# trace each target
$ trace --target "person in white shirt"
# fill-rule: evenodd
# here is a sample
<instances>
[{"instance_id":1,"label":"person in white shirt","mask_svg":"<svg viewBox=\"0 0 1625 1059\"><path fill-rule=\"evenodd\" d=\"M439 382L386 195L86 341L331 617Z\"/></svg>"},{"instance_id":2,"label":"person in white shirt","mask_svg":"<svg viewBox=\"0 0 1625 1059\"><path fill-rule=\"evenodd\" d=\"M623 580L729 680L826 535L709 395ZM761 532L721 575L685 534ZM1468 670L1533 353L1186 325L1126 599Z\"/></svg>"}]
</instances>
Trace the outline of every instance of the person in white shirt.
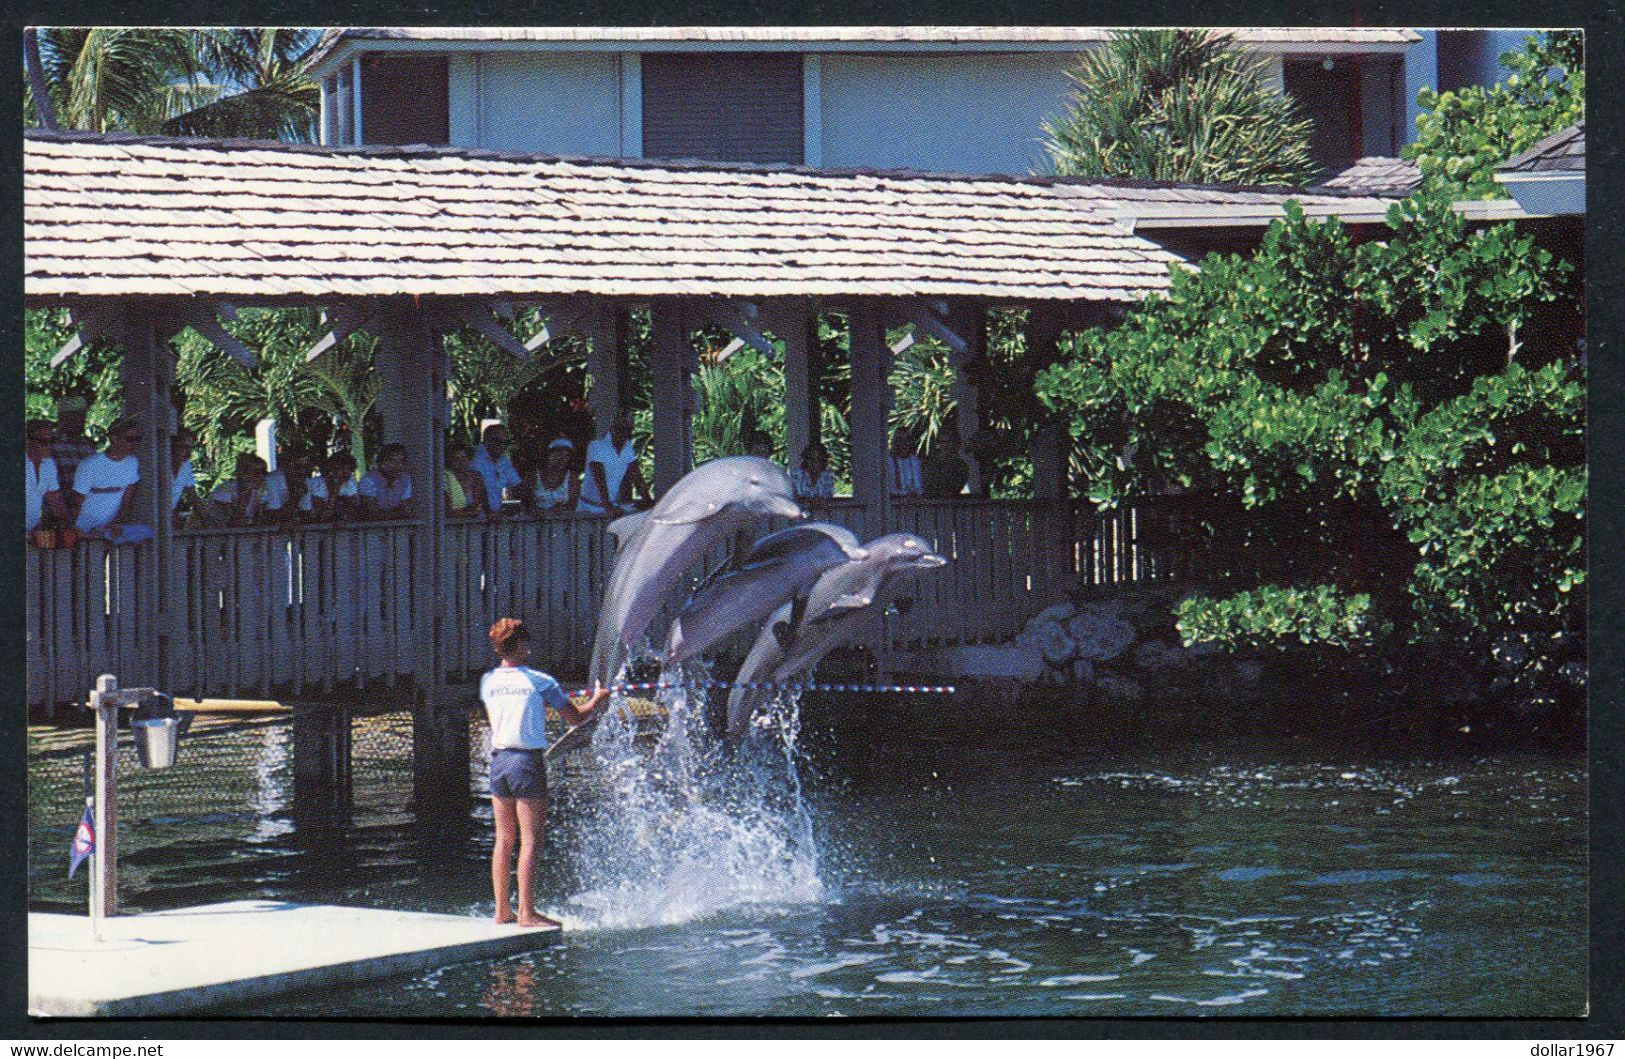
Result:
<instances>
[{"instance_id":1,"label":"person in white shirt","mask_svg":"<svg viewBox=\"0 0 1625 1059\"><path fill-rule=\"evenodd\" d=\"M548 807L546 709L553 706L569 726L583 723L608 700L608 689L598 688L582 707L575 707L554 678L526 664L530 657L529 635L522 621L504 617L493 624L488 634L500 663L481 679L480 695L490 724L491 740L489 779L495 831L491 870L497 924L516 923L522 927L558 924L536 911L534 885L537 853L542 849ZM514 912L508 889L517 845L518 862L518 913Z\"/></svg>"},{"instance_id":2,"label":"person in white shirt","mask_svg":"<svg viewBox=\"0 0 1625 1059\"><path fill-rule=\"evenodd\" d=\"M50 422L43 420L30 420L25 427L25 498L26 532L33 533L50 514L48 529L65 525L67 520L67 509L62 497L56 464L52 454L54 430Z\"/></svg>"},{"instance_id":3,"label":"person in white shirt","mask_svg":"<svg viewBox=\"0 0 1625 1059\"><path fill-rule=\"evenodd\" d=\"M183 429L176 432L171 439L172 488L171 495L171 518L184 515L195 508L197 484L193 462L194 437L191 433ZM187 510L182 512L183 503Z\"/></svg>"},{"instance_id":4,"label":"person in white shirt","mask_svg":"<svg viewBox=\"0 0 1625 1059\"><path fill-rule=\"evenodd\" d=\"M397 442L380 447L377 467L362 478L358 488L358 492L363 516L372 519L412 519L414 510L412 482L405 470L405 448Z\"/></svg>"},{"instance_id":5,"label":"person in white shirt","mask_svg":"<svg viewBox=\"0 0 1625 1059\"><path fill-rule=\"evenodd\" d=\"M915 439L909 431L899 430L894 433L889 462L888 487L891 496L919 496L923 494L923 486L920 460Z\"/></svg>"},{"instance_id":6,"label":"person in white shirt","mask_svg":"<svg viewBox=\"0 0 1625 1059\"><path fill-rule=\"evenodd\" d=\"M312 515L315 521L346 522L356 515L359 502L358 482L355 477L356 461L348 451L340 451L329 455L323 464L320 475L311 479L310 494L313 504Z\"/></svg>"},{"instance_id":7,"label":"person in white shirt","mask_svg":"<svg viewBox=\"0 0 1625 1059\"><path fill-rule=\"evenodd\" d=\"M99 534L113 540L124 540L132 530L136 537L151 533L150 527L132 527L134 487L140 479L139 461L134 452L142 437L139 425L133 417L123 417L109 428L109 443L106 450L87 457L79 463L74 476L73 491L81 497L75 525L83 533Z\"/></svg>"},{"instance_id":8,"label":"person in white shirt","mask_svg":"<svg viewBox=\"0 0 1625 1059\"><path fill-rule=\"evenodd\" d=\"M246 527L255 525L265 518L266 514L281 507L283 500L266 488L268 477L265 462L256 455L244 453L237 456L233 478L221 484L210 494L208 503L205 507L205 516L212 525L231 527Z\"/></svg>"},{"instance_id":9,"label":"person in white shirt","mask_svg":"<svg viewBox=\"0 0 1625 1059\"><path fill-rule=\"evenodd\" d=\"M639 467L632 439L632 418L630 412L623 411L615 420L611 432L589 443L586 458L586 469L577 510L590 513L626 512L635 509L634 495L646 504L651 501L650 492Z\"/></svg>"},{"instance_id":10,"label":"person in white shirt","mask_svg":"<svg viewBox=\"0 0 1625 1059\"><path fill-rule=\"evenodd\" d=\"M835 477L829 467L829 455L826 447L820 442L812 442L804 448L798 465L792 473L792 481L795 497L799 500L826 500L834 498Z\"/></svg>"},{"instance_id":11,"label":"person in white shirt","mask_svg":"<svg viewBox=\"0 0 1625 1059\"><path fill-rule=\"evenodd\" d=\"M549 446L546 463L535 471L535 481L532 496L533 510L539 513L567 513L575 510L579 501L580 479L574 468L574 445L568 438L553 439Z\"/></svg>"},{"instance_id":12,"label":"person in white shirt","mask_svg":"<svg viewBox=\"0 0 1625 1059\"><path fill-rule=\"evenodd\" d=\"M476 447L468 468L479 474L485 484L486 496L486 510L492 514L501 514L505 496L522 483L522 478L513 464L509 450L510 438L506 427L497 422L485 427L480 445Z\"/></svg>"}]
</instances>

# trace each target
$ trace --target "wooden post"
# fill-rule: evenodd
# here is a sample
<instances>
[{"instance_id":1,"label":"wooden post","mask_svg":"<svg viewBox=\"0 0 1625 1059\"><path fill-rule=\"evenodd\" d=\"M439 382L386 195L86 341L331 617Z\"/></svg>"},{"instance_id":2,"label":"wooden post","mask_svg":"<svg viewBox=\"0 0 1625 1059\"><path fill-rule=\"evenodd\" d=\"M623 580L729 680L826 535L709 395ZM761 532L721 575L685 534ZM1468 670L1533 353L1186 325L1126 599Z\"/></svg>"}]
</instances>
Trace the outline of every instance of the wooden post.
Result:
<instances>
[{"instance_id":1,"label":"wooden post","mask_svg":"<svg viewBox=\"0 0 1625 1059\"><path fill-rule=\"evenodd\" d=\"M93 693L91 699L96 711L96 758L94 823L95 833L90 882L90 914L95 932L101 919L118 915L117 877L118 873L117 824L117 806L118 705ZM103 675L97 680L96 692L110 694L118 690L118 680L110 675Z\"/></svg>"},{"instance_id":2,"label":"wooden post","mask_svg":"<svg viewBox=\"0 0 1625 1059\"><path fill-rule=\"evenodd\" d=\"M849 353L851 360L851 415L850 428L854 497L864 504L866 530L870 536L881 535L889 526L889 436L888 431L890 350L886 341L886 326L879 301L865 298L854 300L849 307Z\"/></svg>"},{"instance_id":3,"label":"wooden post","mask_svg":"<svg viewBox=\"0 0 1625 1059\"><path fill-rule=\"evenodd\" d=\"M691 421L694 399L691 378L693 355L683 304L675 299L656 299L651 306L652 322L652 350L651 355L654 467L653 489L657 497L663 494L690 469L692 456Z\"/></svg>"},{"instance_id":4,"label":"wooden post","mask_svg":"<svg viewBox=\"0 0 1625 1059\"><path fill-rule=\"evenodd\" d=\"M588 370L592 377L593 386L589 399L595 418L597 437L609 432L623 405L626 376L626 318L624 306L614 299L597 299L585 325L589 332Z\"/></svg>"},{"instance_id":5,"label":"wooden post","mask_svg":"<svg viewBox=\"0 0 1625 1059\"><path fill-rule=\"evenodd\" d=\"M807 300L795 299L776 307L770 323L771 327L784 344L786 463L792 469L798 466L802 453L809 443L818 437L818 410L811 369L817 316L814 305Z\"/></svg>"},{"instance_id":6,"label":"wooden post","mask_svg":"<svg viewBox=\"0 0 1625 1059\"><path fill-rule=\"evenodd\" d=\"M987 351L987 311L985 305L975 302L954 303L948 322L949 327L966 340L967 347L963 353L950 349L950 361L954 371L953 394L956 400L956 423L962 446L961 454L968 464L968 492L974 496L986 495L986 483L976 447L982 427L978 385L966 376L966 365L985 366Z\"/></svg>"},{"instance_id":7,"label":"wooden post","mask_svg":"<svg viewBox=\"0 0 1625 1059\"><path fill-rule=\"evenodd\" d=\"M173 412L169 397L172 368L167 344L161 345L157 332L161 322L149 304L133 303L126 306L121 367L125 414L137 417L143 438L137 451L141 480L137 487L138 521L152 527L156 537L150 545L139 545L120 559L137 557L135 601L121 601L122 606L133 606L135 657L119 658L125 679L151 686L166 686L166 648L175 629L173 617L185 602L168 600L164 588L172 541L169 497L174 479L169 457Z\"/></svg>"},{"instance_id":8,"label":"wooden post","mask_svg":"<svg viewBox=\"0 0 1625 1059\"><path fill-rule=\"evenodd\" d=\"M293 809L297 818L318 827L330 826L334 813L348 812L351 800L351 714L345 706L332 703L298 703L293 710Z\"/></svg>"},{"instance_id":9,"label":"wooden post","mask_svg":"<svg viewBox=\"0 0 1625 1059\"><path fill-rule=\"evenodd\" d=\"M1068 476L1067 457L1069 438L1066 424L1057 416L1046 415L1039 425L1033 448L1034 480L1034 495L1036 499L1056 499L1065 497L1068 492ZM1026 332L1028 355L1041 365L1052 364L1057 354L1057 345L1061 332L1061 320L1057 312L1050 306L1034 306L1030 309Z\"/></svg>"}]
</instances>

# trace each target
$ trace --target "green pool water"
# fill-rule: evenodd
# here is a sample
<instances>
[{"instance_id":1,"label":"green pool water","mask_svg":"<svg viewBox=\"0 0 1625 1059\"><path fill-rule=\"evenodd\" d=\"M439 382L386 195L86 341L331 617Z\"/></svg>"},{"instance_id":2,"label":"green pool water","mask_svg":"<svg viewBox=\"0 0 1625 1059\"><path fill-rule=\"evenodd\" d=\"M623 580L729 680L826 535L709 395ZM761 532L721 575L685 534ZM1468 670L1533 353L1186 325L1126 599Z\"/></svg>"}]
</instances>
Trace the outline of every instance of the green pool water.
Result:
<instances>
[{"instance_id":1,"label":"green pool water","mask_svg":"<svg viewBox=\"0 0 1625 1059\"><path fill-rule=\"evenodd\" d=\"M1580 1015L1586 1003L1586 784L1582 761L1536 754L1389 755L1303 741L1234 741L1197 748L1097 747L1076 721L989 736L969 718L920 737L875 724L807 728L802 775L815 842L813 879L741 890L706 874L619 894L619 914L571 930L557 946L534 954L254 1005L252 1015L390 1017L1064 1015ZM129 808L125 900L137 910L259 896L488 915L489 808L479 800L464 818L419 820L410 809L410 762L400 753L377 753L358 769L352 810L313 819L293 804L288 731L272 725L197 744L187 772L145 777ZM31 772L31 898L35 909L82 909L84 877L65 879L65 852L79 792ZM614 808L590 776L571 775L561 787L543 877L548 907L578 919L592 870L577 823ZM398 745L405 720L376 721L373 746ZM214 789L207 810L197 808L198 776Z\"/></svg>"}]
</instances>

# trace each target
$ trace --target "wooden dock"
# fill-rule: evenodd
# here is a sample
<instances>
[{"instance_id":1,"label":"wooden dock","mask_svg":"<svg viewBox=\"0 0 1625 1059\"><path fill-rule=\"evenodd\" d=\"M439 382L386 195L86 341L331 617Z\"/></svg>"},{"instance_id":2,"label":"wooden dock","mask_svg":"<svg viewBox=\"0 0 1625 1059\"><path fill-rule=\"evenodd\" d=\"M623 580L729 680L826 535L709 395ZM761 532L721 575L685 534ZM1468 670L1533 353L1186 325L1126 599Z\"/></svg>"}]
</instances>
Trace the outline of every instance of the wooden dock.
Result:
<instances>
[{"instance_id":1,"label":"wooden dock","mask_svg":"<svg viewBox=\"0 0 1625 1059\"><path fill-rule=\"evenodd\" d=\"M290 993L417 972L460 962L501 957L549 945L561 935L559 929L498 926L485 918L267 901L242 901L112 918L103 921L101 942L93 939L89 917L40 913L29 914L29 1013L42 1017L161 1016L248 1004Z\"/></svg>"}]
</instances>

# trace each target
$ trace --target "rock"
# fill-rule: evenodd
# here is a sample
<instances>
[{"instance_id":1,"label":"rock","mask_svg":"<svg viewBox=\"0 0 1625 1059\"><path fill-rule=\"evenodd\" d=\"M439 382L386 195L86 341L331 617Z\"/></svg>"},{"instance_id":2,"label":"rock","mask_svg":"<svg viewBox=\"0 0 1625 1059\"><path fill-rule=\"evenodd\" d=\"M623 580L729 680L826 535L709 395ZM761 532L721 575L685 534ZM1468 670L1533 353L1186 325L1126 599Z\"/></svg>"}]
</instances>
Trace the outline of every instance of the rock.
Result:
<instances>
[{"instance_id":1,"label":"rock","mask_svg":"<svg viewBox=\"0 0 1625 1059\"><path fill-rule=\"evenodd\" d=\"M1117 677L1102 677L1094 685L1107 699L1127 703L1140 703L1144 698L1144 690L1140 684L1130 679Z\"/></svg>"},{"instance_id":2,"label":"rock","mask_svg":"<svg viewBox=\"0 0 1625 1059\"><path fill-rule=\"evenodd\" d=\"M1093 662L1086 659L1075 659L1071 664L1071 678L1073 683L1079 685L1088 685L1095 682L1095 668Z\"/></svg>"},{"instance_id":3,"label":"rock","mask_svg":"<svg viewBox=\"0 0 1625 1059\"><path fill-rule=\"evenodd\" d=\"M1133 660L1138 667L1157 673L1165 673L1181 671L1193 665L1196 659L1192 652L1181 646L1161 641L1151 641L1141 644L1134 649Z\"/></svg>"},{"instance_id":4,"label":"rock","mask_svg":"<svg viewBox=\"0 0 1625 1059\"><path fill-rule=\"evenodd\" d=\"M965 645L947 648L940 648L933 652L931 671L959 677L998 679L1029 683L1037 682L1046 670L1044 655L1036 646L1017 644L1003 645Z\"/></svg>"},{"instance_id":5,"label":"rock","mask_svg":"<svg viewBox=\"0 0 1625 1059\"><path fill-rule=\"evenodd\" d=\"M1092 608L1080 608L1079 613L1066 623L1066 630L1076 644L1076 657L1097 661L1108 661L1120 657L1134 641L1137 634L1133 625L1121 619Z\"/></svg>"},{"instance_id":6,"label":"rock","mask_svg":"<svg viewBox=\"0 0 1625 1059\"><path fill-rule=\"evenodd\" d=\"M1077 613L1077 607L1068 601L1044 609L1027 622L1026 627L1032 628L1047 622L1063 623Z\"/></svg>"},{"instance_id":7,"label":"rock","mask_svg":"<svg viewBox=\"0 0 1625 1059\"><path fill-rule=\"evenodd\" d=\"M1076 652L1076 644L1059 623L1049 622L1038 631L1038 645L1046 662L1054 666L1061 666L1072 658Z\"/></svg>"}]
</instances>

